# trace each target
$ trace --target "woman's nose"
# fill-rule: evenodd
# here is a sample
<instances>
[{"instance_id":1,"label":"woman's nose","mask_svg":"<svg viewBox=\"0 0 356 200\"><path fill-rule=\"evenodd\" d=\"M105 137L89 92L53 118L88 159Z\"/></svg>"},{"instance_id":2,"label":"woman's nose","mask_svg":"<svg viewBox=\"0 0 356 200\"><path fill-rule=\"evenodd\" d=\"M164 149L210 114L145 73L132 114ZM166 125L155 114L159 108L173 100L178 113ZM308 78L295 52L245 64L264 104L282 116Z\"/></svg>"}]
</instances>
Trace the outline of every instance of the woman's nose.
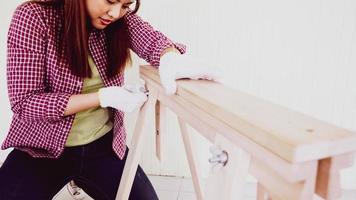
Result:
<instances>
[{"instance_id":1,"label":"woman's nose","mask_svg":"<svg viewBox=\"0 0 356 200\"><path fill-rule=\"evenodd\" d=\"M109 11L108 10L108 15L115 19L119 18L121 16L120 12L121 14L121 10L122 6L119 2L118 4L113 5Z\"/></svg>"}]
</instances>

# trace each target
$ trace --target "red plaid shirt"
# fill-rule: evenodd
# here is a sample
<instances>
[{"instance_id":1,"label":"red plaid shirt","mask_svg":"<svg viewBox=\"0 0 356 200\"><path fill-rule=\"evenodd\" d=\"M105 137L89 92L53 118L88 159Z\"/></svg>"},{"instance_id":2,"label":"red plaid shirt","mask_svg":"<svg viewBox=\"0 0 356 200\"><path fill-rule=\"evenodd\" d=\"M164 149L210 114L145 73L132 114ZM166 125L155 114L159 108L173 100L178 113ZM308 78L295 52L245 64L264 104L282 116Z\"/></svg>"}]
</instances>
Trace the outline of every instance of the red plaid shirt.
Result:
<instances>
[{"instance_id":1,"label":"red plaid shirt","mask_svg":"<svg viewBox=\"0 0 356 200\"><path fill-rule=\"evenodd\" d=\"M64 150L64 146L75 116L73 115L65 117L64 112L70 96L81 93L83 83L83 79L72 74L68 67L68 62L60 58L63 51L59 52L59 31L62 25L63 8L48 7L33 3L27 3L18 7L14 14L8 33L7 52L7 77L8 91L11 108L14 114L8 135L2 145L2 149L13 147L26 152L35 157L58 158ZM135 14L128 13L125 17L128 23L130 39L130 48L139 56L154 66L159 66L160 52L169 47L175 47L183 54L185 50L185 46L174 43L160 32L154 30L150 25ZM92 30L89 37L89 48L105 86L121 86L124 82L123 73L112 78L108 78L105 72L108 62L106 51L106 38L103 30ZM124 113L111 108L114 124L114 137L112 146L117 155L122 159L126 149L126 134L124 126Z\"/></svg>"}]
</instances>

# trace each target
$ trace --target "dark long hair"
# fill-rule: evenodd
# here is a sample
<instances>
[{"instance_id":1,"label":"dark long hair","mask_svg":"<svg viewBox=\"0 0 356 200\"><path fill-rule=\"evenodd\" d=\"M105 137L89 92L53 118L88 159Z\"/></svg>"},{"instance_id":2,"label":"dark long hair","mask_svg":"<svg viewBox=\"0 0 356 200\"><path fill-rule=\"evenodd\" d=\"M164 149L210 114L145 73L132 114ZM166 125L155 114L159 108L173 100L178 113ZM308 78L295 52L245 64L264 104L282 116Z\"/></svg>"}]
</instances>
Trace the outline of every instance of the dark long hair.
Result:
<instances>
[{"instance_id":1,"label":"dark long hair","mask_svg":"<svg viewBox=\"0 0 356 200\"><path fill-rule=\"evenodd\" d=\"M60 34L64 44L65 55L68 59L70 69L74 75L81 77L91 77L91 72L88 61L89 50L88 37L89 17L85 5L85 0L35 0L31 1L45 5L64 6L64 28ZM107 50L108 60L107 76L112 77L123 71L126 65L131 63L131 58L129 48L129 38L127 25L124 19L122 18L106 27L105 30L108 46ZM135 8L131 13L136 13L140 6L140 0L136 0Z\"/></svg>"}]
</instances>

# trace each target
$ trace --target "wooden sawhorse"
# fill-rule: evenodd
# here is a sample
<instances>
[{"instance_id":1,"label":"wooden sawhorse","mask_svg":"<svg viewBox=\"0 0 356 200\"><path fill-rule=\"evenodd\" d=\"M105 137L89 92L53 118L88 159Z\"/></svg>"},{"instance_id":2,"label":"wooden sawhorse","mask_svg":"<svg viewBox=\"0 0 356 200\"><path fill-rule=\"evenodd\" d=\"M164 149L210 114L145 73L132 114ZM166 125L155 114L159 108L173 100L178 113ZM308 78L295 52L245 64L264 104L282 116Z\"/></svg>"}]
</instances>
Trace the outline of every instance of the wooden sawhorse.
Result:
<instances>
[{"instance_id":1,"label":"wooden sawhorse","mask_svg":"<svg viewBox=\"0 0 356 200\"><path fill-rule=\"evenodd\" d=\"M266 198L284 200L312 200L315 193L328 200L336 199L340 194L339 171L353 164L353 153L356 149L356 134L352 132L247 94L233 90L216 83L208 81L177 80L178 88L176 95L166 96L162 87L157 70L150 66L142 66L140 70L140 77L146 81L146 87L150 93L148 100L141 109L133 135L132 142L116 199L127 200L137 168L143 145L143 127L149 122L147 113L156 112L157 146L157 156L160 157L160 129L165 125L164 111L168 108L177 114L196 194L197 199L222 199L230 200L243 199L243 193L245 178L249 172L258 180L257 198L261 200ZM205 192L203 192L201 179L197 165L189 133L187 129L187 123L225 153L228 158L227 163L211 174L208 180Z\"/></svg>"}]
</instances>

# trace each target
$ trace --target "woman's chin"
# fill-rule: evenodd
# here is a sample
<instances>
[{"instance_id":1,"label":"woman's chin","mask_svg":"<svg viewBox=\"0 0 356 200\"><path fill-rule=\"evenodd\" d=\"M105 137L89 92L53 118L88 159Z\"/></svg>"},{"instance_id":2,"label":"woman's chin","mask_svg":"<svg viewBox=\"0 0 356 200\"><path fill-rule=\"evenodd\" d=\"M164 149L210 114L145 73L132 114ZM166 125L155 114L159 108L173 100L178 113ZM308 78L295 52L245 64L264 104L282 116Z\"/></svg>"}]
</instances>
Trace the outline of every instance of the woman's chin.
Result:
<instances>
[{"instance_id":1,"label":"woman's chin","mask_svg":"<svg viewBox=\"0 0 356 200\"><path fill-rule=\"evenodd\" d=\"M107 27L109 25L101 23L98 19L97 21L93 22L92 25L95 29L103 29Z\"/></svg>"},{"instance_id":2,"label":"woman's chin","mask_svg":"<svg viewBox=\"0 0 356 200\"><path fill-rule=\"evenodd\" d=\"M97 29L103 29L107 27L107 25L97 24L93 24L93 27Z\"/></svg>"}]
</instances>

